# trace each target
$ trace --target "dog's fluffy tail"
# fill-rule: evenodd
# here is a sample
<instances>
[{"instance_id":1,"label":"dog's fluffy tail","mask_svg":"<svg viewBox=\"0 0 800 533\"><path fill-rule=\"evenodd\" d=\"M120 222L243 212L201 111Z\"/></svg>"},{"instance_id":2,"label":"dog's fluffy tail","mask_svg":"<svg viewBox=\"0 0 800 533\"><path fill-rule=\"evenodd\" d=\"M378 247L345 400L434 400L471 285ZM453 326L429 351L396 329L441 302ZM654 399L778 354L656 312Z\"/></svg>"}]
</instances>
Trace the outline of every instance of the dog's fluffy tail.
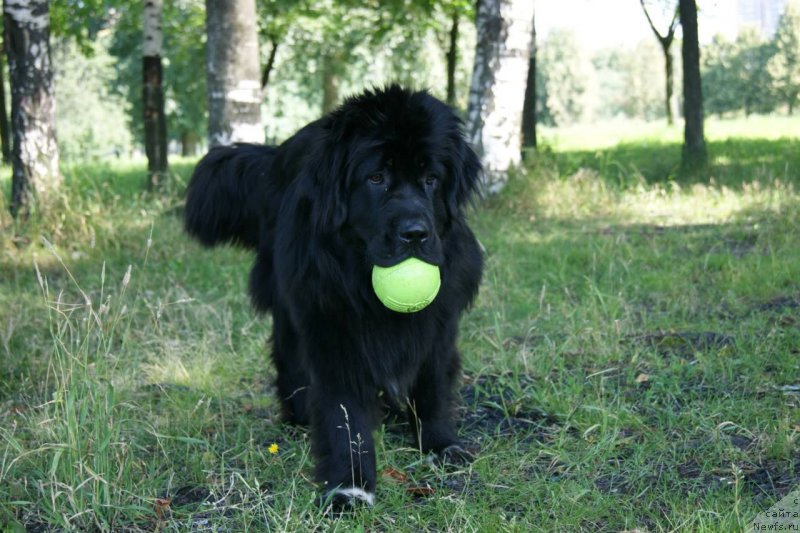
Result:
<instances>
[{"instance_id":1,"label":"dog's fluffy tail","mask_svg":"<svg viewBox=\"0 0 800 533\"><path fill-rule=\"evenodd\" d=\"M196 166L187 188L185 212L185 230L205 245L210 246L228 242L252 248L257 248L259 236L259 210L263 208L264 188L276 148L252 144L236 144L213 148Z\"/></svg>"}]
</instances>

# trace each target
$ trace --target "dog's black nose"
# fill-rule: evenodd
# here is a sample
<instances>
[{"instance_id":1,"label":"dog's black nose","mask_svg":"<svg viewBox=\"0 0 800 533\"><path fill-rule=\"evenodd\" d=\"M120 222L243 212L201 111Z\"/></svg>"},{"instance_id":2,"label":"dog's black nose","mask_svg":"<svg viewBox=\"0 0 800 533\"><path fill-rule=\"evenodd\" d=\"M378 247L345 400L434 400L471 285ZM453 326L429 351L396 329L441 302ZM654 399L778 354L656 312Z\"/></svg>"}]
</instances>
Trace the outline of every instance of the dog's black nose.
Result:
<instances>
[{"instance_id":1,"label":"dog's black nose","mask_svg":"<svg viewBox=\"0 0 800 533\"><path fill-rule=\"evenodd\" d=\"M411 244L417 244L425 242L429 235L429 231L426 225L417 220L409 220L400 223L398 229L398 236L404 243Z\"/></svg>"}]
</instances>

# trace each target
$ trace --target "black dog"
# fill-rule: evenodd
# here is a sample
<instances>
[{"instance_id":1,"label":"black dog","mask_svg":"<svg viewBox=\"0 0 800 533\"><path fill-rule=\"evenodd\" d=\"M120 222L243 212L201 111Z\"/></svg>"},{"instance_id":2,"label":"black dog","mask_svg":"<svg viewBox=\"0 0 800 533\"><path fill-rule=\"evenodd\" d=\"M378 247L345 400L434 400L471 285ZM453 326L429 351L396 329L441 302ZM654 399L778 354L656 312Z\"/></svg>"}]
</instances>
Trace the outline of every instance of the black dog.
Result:
<instances>
[{"instance_id":1,"label":"black dog","mask_svg":"<svg viewBox=\"0 0 800 533\"><path fill-rule=\"evenodd\" d=\"M376 478L375 452L371 433L380 415L381 393L388 402L406 407L420 449L444 456L467 457L454 430L451 413L452 392L460 369L456 340L459 316L475 297L483 268L479 245L465 222L463 209L478 185L480 162L462 138L461 123L449 107L428 94L392 86L348 99L339 109L308 125L278 147L242 144L212 149L199 163L188 186L185 215L186 231L208 246L228 241L256 249L257 255L250 276L250 292L256 309L273 314L272 356L277 372L277 386L285 420L311 425L312 447L324 496L340 506L359 500L373 503ZM373 265L391 266L411 256L439 266L443 285L430 306L411 315L391 311L381 304L370 285Z\"/></svg>"}]
</instances>

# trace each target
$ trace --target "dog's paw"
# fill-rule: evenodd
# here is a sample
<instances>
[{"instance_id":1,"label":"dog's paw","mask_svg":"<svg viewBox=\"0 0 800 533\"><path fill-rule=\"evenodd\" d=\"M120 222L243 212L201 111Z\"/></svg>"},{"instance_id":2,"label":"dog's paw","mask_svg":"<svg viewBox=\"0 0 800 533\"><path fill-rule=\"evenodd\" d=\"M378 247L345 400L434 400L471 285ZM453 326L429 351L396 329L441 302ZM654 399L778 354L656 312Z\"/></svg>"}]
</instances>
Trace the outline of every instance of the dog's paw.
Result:
<instances>
[{"instance_id":1,"label":"dog's paw","mask_svg":"<svg viewBox=\"0 0 800 533\"><path fill-rule=\"evenodd\" d=\"M475 456L460 444L456 443L457 444L452 444L440 450L430 457L431 462L438 466L443 466L447 465L460 467L473 463Z\"/></svg>"},{"instance_id":2,"label":"dog's paw","mask_svg":"<svg viewBox=\"0 0 800 533\"><path fill-rule=\"evenodd\" d=\"M351 487L349 488L338 488L330 490L320 496L319 501L320 506L327 512L329 511L335 514L339 514L353 510L362 505L374 506L375 494L358 487Z\"/></svg>"}]
</instances>

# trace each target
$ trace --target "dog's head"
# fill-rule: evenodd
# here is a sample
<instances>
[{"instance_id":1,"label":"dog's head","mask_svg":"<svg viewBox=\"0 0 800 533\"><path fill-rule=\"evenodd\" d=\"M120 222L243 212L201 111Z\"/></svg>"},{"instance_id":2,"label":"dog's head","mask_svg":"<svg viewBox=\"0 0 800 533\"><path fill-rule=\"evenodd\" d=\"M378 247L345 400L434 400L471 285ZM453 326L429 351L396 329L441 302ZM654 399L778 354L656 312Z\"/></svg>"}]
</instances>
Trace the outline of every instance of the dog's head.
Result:
<instances>
[{"instance_id":1,"label":"dog's head","mask_svg":"<svg viewBox=\"0 0 800 533\"><path fill-rule=\"evenodd\" d=\"M308 155L307 164L311 165L317 196L312 215L314 225L322 232L340 232L363 242L369 262L382 266L391 266L412 255L432 264L441 265L444 260L441 241L454 221L463 218L462 209L477 189L481 163L463 138L461 121L448 106L424 91L414 92L392 85L387 89L371 91L350 99L320 122L324 138L317 145L318 153Z\"/></svg>"}]
</instances>

